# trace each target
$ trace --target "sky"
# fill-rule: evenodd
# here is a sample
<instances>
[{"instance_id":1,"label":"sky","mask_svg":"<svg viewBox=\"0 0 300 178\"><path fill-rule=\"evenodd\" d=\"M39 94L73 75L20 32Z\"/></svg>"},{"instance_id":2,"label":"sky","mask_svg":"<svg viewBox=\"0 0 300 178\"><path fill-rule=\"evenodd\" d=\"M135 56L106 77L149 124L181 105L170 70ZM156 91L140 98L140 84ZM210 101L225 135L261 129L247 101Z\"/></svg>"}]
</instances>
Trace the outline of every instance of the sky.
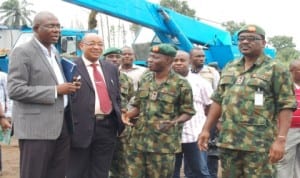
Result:
<instances>
[{"instance_id":1,"label":"sky","mask_svg":"<svg viewBox=\"0 0 300 178\"><path fill-rule=\"evenodd\" d=\"M256 24L262 27L266 32L266 38L281 35L293 37L293 41L296 45L296 49L300 50L300 31L297 24L298 19L296 19L296 15L299 10L299 7L296 0L284 0L286 1L279 0L275 1L267 0L253 0L249 1L237 0L187 0L189 7L196 10L196 16L202 19L206 19L211 21L220 23L228 21L242 22ZM60 20L63 26L68 27L71 23L75 24L78 20L85 24L88 17L89 10L77 6L60 0L52 0L48 1L44 0L26 0L29 2L33 3L32 9L38 12L38 11L47 10L53 12ZM150 1L158 4L159 0L150 0ZM3 1L5 0L0 0L0 5Z\"/></svg>"}]
</instances>

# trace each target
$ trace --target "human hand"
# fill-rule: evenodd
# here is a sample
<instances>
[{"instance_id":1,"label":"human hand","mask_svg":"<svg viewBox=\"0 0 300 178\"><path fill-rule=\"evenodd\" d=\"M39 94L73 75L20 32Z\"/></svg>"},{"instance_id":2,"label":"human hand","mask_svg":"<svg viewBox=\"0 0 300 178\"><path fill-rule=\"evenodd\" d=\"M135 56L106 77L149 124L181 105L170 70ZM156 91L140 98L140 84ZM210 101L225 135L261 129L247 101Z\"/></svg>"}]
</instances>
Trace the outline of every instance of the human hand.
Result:
<instances>
[{"instance_id":1,"label":"human hand","mask_svg":"<svg viewBox=\"0 0 300 178\"><path fill-rule=\"evenodd\" d=\"M122 113L121 117L122 121L125 125L131 126L135 125L134 124L130 122L130 117L129 117L127 112L126 111L122 111Z\"/></svg>"},{"instance_id":2,"label":"human hand","mask_svg":"<svg viewBox=\"0 0 300 178\"><path fill-rule=\"evenodd\" d=\"M208 149L208 143L210 135L210 132L205 130L201 130L203 131L199 134L198 139L198 146L201 151L207 151Z\"/></svg>"},{"instance_id":3,"label":"human hand","mask_svg":"<svg viewBox=\"0 0 300 178\"><path fill-rule=\"evenodd\" d=\"M218 121L216 125L217 130L220 131L222 127L222 125L220 121Z\"/></svg>"},{"instance_id":4,"label":"human hand","mask_svg":"<svg viewBox=\"0 0 300 178\"><path fill-rule=\"evenodd\" d=\"M163 132L167 131L172 127L176 125L176 121L172 120L173 121L168 120L166 121L160 121L158 125L158 130Z\"/></svg>"},{"instance_id":5,"label":"human hand","mask_svg":"<svg viewBox=\"0 0 300 178\"><path fill-rule=\"evenodd\" d=\"M75 92L79 89L80 89L81 83L82 82L74 82L72 83L66 83L60 84L55 87L57 87L57 91L58 95L71 94Z\"/></svg>"},{"instance_id":6,"label":"human hand","mask_svg":"<svg viewBox=\"0 0 300 178\"><path fill-rule=\"evenodd\" d=\"M276 163L283 158L285 151L285 138L277 138L271 146L270 150L269 151L269 161L271 164Z\"/></svg>"},{"instance_id":7,"label":"human hand","mask_svg":"<svg viewBox=\"0 0 300 178\"><path fill-rule=\"evenodd\" d=\"M11 122L7 119L6 118L2 118L0 121L0 124L2 128L2 130L4 130L12 128Z\"/></svg>"}]
</instances>

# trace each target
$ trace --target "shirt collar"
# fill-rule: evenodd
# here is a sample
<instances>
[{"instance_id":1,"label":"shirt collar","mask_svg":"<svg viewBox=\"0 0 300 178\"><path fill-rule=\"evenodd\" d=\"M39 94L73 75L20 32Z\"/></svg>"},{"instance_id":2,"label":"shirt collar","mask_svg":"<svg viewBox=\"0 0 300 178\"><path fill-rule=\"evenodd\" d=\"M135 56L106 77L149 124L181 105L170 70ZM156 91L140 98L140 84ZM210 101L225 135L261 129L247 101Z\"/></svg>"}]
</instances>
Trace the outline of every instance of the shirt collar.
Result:
<instances>
[{"instance_id":1,"label":"shirt collar","mask_svg":"<svg viewBox=\"0 0 300 178\"><path fill-rule=\"evenodd\" d=\"M270 59L268 57L264 55L260 55L256 61L255 61L254 65L256 66L260 65L264 62ZM245 62L245 58L243 56L239 61L238 59L237 65L240 66L244 66Z\"/></svg>"},{"instance_id":2,"label":"shirt collar","mask_svg":"<svg viewBox=\"0 0 300 178\"><path fill-rule=\"evenodd\" d=\"M51 57L49 53L47 48L35 37L34 36L34 40L37 42L45 56L50 57ZM51 54L54 55L55 55L56 50L53 44L51 44Z\"/></svg>"},{"instance_id":3,"label":"shirt collar","mask_svg":"<svg viewBox=\"0 0 300 178\"><path fill-rule=\"evenodd\" d=\"M85 66L89 67L87 66L91 66L91 64L96 64L100 66L100 63L98 59L95 63L94 61L94 63L90 61L86 58L84 57L86 56L82 55L82 58L85 65Z\"/></svg>"}]
</instances>

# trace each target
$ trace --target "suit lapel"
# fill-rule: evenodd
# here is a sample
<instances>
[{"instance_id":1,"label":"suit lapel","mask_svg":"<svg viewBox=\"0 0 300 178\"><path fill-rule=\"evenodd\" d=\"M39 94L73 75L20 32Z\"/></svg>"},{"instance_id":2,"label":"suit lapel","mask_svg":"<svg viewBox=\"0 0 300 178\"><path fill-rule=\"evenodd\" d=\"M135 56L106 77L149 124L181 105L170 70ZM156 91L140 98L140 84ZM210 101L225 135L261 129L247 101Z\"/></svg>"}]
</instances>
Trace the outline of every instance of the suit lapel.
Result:
<instances>
[{"instance_id":1,"label":"suit lapel","mask_svg":"<svg viewBox=\"0 0 300 178\"><path fill-rule=\"evenodd\" d=\"M36 52L37 50L37 55L41 56L40 57L33 60L37 60L41 59L43 64L45 65L45 67L49 72L51 76L56 82L57 83L58 83L55 73L51 65L48 60L45 56L41 48L37 42L36 43L35 39L32 39L32 46L37 49Z\"/></svg>"},{"instance_id":2,"label":"suit lapel","mask_svg":"<svg viewBox=\"0 0 300 178\"><path fill-rule=\"evenodd\" d=\"M61 63L61 59L58 53L55 52L55 59L59 67L60 71L63 75L62 75L65 82L66 82L66 80L62 67Z\"/></svg>"},{"instance_id":3,"label":"suit lapel","mask_svg":"<svg viewBox=\"0 0 300 178\"><path fill-rule=\"evenodd\" d=\"M81 76L87 83L89 87L93 90L94 90L92 81L91 80L89 74L85 65L82 58L78 58L80 59L76 60L77 66L77 71L80 76L81 74Z\"/></svg>"}]
</instances>

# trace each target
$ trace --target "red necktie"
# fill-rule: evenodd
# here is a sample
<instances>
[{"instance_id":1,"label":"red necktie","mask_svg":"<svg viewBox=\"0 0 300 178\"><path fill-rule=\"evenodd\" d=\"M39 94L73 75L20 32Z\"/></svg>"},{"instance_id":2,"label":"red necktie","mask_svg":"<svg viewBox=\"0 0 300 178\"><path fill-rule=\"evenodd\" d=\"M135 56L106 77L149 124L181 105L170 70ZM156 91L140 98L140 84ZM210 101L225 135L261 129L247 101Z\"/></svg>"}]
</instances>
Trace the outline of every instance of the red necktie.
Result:
<instances>
[{"instance_id":1,"label":"red necktie","mask_svg":"<svg viewBox=\"0 0 300 178\"><path fill-rule=\"evenodd\" d=\"M112 108L110 97L109 97L105 82L104 81L104 80L100 73L97 69L97 64L91 64L91 65L93 68L93 72L95 85L97 90L99 102L100 102L100 107L101 111L105 114L109 114L111 112Z\"/></svg>"}]
</instances>

